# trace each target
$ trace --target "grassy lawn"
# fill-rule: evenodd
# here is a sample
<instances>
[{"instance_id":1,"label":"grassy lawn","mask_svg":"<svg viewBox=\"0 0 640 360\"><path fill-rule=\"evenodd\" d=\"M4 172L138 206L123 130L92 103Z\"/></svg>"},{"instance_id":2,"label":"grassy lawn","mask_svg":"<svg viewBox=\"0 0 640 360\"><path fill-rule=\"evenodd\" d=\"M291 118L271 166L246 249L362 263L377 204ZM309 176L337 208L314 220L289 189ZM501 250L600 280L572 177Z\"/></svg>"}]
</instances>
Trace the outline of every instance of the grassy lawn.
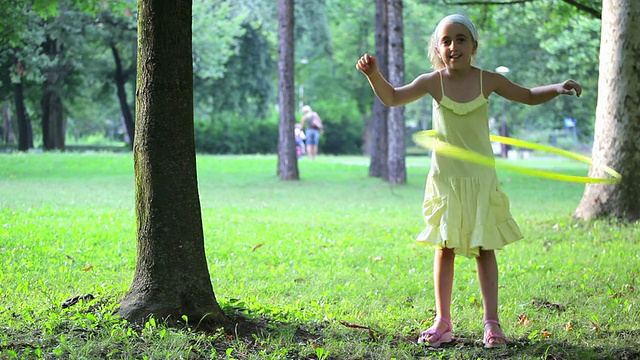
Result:
<instances>
[{"instance_id":1,"label":"grassy lawn","mask_svg":"<svg viewBox=\"0 0 640 360\"><path fill-rule=\"evenodd\" d=\"M429 158L408 157L408 185L394 186L369 176L367 157L320 157L314 163L302 158L299 164L302 181L282 182L276 177L276 156L198 156L198 173L207 256L214 292L231 319L247 318L256 323L254 334L206 334L184 329L168 329L152 321L137 329L112 315L133 277L136 249L133 165L131 154L52 154L0 154L0 358L38 359L150 358L223 359L640 359L640 310L638 301L640 266L640 225L607 221L577 222L570 217L582 195L585 185L551 181L499 170L502 187L511 199L512 211L526 238L497 253L500 273L500 312L502 325L511 342L507 348L486 350L477 344L482 336L481 297L473 260L457 257L452 308L455 343L438 351L414 344L418 334L429 326L434 315L432 268L432 249L415 244L413 239L423 228L420 209ZM518 164L585 176L587 167L566 160L518 160ZM87 294L93 297L63 309L64 300Z\"/></svg>"}]
</instances>

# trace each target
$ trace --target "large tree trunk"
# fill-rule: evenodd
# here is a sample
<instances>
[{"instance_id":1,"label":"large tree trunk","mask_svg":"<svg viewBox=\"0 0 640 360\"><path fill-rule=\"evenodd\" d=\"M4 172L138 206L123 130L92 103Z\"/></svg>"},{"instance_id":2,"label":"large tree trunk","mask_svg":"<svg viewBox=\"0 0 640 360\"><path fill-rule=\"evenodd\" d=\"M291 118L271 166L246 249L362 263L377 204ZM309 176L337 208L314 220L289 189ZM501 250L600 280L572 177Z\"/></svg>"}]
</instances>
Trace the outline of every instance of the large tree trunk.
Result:
<instances>
[{"instance_id":1,"label":"large tree trunk","mask_svg":"<svg viewBox=\"0 0 640 360\"><path fill-rule=\"evenodd\" d=\"M47 80L45 83L41 101L42 111L42 122L43 144L44 150L64 150L65 146L64 135L64 127L62 103L61 97L55 87L56 85Z\"/></svg>"},{"instance_id":2,"label":"large tree trunk","mask_svg":"<svg viewBox=\"0 0 640 360\"><path fill-rule=\"evenodd\" d=\"M638 60L640 52L640 2L636 0L609 0L603 2L599 77L594 146L592 156L595 163L605 164L617 170L622 176L621 183L613 185L588 184L579 205L574 213L575 217L585 219L604 217L634 220L640 219L640 134L640 70ZM605 177L606 175L601 169L592 166L588 174L593 177Z\"/></svg>"},{"instance_id":3,"label":"large tree trunk","mask_svg":"<svg viewBox=\"0 0 640 360\"><path fill-rule=\"evenodd\" d=\"M129 106L125 87L127 78L127 76L123 70L120 57L119 52L115 44L111 42L112 55L113 53L116 69L114 78L116 85L118 98L128 137L130 141L133 145L135 132L134 129L134 121L132 112Z\"/></svg>"},{"instance_id":4,"label":"large tree trunk","mask_svg":"<svg viewBox=\"0 0 640 360\"><path fill-rule=\"evenodd\" d=\"M278 175L281 180L299 180L299 173L295 145L294 128L296 120L295 116L294 71L294 0L277 0L279 28L278 32L279 40L279 52L278 67L279 75L278 79L279 99L279 128L278 151Z\"/></svg>"},{"instance_id":5,"label":"large tree trunk","mask_svg":"<svg viewBox=\"0 0 640 360\"><path fill-rule=\"evenodd\" d=\"M136 134L134 146L134 162L137 227L137 262L131 288L121 302L119 312L123 318L136 323L142 323L151 317L173 324L179 323L185 314L190 322L208 328L229 323L215 297L207 265L197 181L193 113L192 29L191 20L192 0L139 0L138 5L138 64Z\"/></svg>"},{"instance_id":6,"label":"large tree trunk","mask_svg":"<svg viewBox=\"0 0 640 360\"><path fill-rule=\"evenodd\" d=\"M399 106L390 108L390 117L388 125L388 173L388 181L393 184L402 184L406 183L407 179L405 159L405 152L404 135L405 131L404 106ZM404 56L403 23L403 4L402 0L389 0L388 8L389 24L389 75L390 83L395 86L399 86L404 84L404 69L405 71Z\"/></svg>"},{"instance_id":7,"label":"large tree trunk","mask_svg":"<svg viewBox=\"0 0 640 360\"><path fill-rule=\"evenodd\" d=\"M65 125L62 102L60 91L68 70L68 65L64 64L63 53L63 45L59 40L49 38L43 44L43 51L48 56L52 63L52 65L44 71L45 82L41 102L43 112L42 118L43 146L45 150L65 150Z\"/></svg>"},{"instance_id":8,"label":"large tree trunk","mask_svg":"<svg viewBox=\"0 0 640 360\"><path fill-rule=\"evenodd\" d=\"M389 116L389 108L380 101L377 96L374 96L374 102L372 107L371 124L371 139L369 176L374 177L380 177L383 179L388 179L388 130L387 123ZM388 78L389 37L388 32L388 15L387 0L376 0L375 37L375 54L379 69L384 78Z\"/></svg>"}]
</instances>

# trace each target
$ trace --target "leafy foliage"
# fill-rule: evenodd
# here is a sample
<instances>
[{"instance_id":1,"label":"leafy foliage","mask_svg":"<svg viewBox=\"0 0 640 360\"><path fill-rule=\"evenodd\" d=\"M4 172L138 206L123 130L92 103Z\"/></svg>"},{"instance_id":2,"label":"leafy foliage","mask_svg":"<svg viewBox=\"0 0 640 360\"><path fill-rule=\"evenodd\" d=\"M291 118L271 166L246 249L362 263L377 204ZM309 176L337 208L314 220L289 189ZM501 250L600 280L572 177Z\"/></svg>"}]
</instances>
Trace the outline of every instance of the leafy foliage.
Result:
<instances>
[{"instance_id":1,"label":"leafy foliage","mask_svg":"<svg viewBox=\"0 0 640 360\"><path fill-rule=\"evenodd\" d=\"M597 90L597 74L600 20L562 0L536 0L508 6L462 5L405 0L405 52L407 81L430 69L426 54L427 41L439 19L450 12L459 12L470 16L479 28L481 39L476 65L491 71L500 65L510 67L509 78L528 87L573 78L584 86L582 99L562 97L544 105L532 107L506 103L506 119L512 135L523 137L531 133L562 133L564 118L568 116L578 119L579 139L588 145L593 129ZM38 0L32 9L23 2L11 1L0 4L0 12L14 15L0 26L0 62L4 76L0 97L7 102L12 97L11 81L23 80L28 112L32 118L39 118L43 69L51 65L41 49L45 39L52 36L65 42L65 62L70 69L64 84L64 102L71 136L78 137L119 132L119 110L113 84L113 57L108 49L111 42L119 49L126 69L133 70L135 65L135 1L123 0L115 2ZM206 134L196 134L198 144L230 141L241 137L262 120L268 128L275 107L277 46L275 4L271 1L228 0L215 2L196 0L193 6L193 44L195 113L199 131L206 129ZM298 104L309 104L330 123L319 150L326 153L353 152L362 142L374 95L363 77L354 68L354 62L363 53L373 51L374 5L354 0L314 0L296 3L295 78ZM412 130L428 127L431 120L430 98L406 106L406 123ZM207 151L238 148L245 152L263 152L265 147L252 149L240 144L236 146L206 146L198 151ZM495 97L491 102L490 116L500 120L502 101ZM127 89L133 109L134 79L129 78ZM597 0L579 0L580 4L596 9L600 6ZM234 126L220 125L231 119L240 123ZM12 35L1 27L6 25Z\"/></svg>"},{"instance_id":2,"label":"leafy foliage","mask_svg":"<svg viewBox=\"0 0 640 360\"><path fill-rule=\"evenodd\" d=\"M243 33L238 40L238 50L224 63L225 75L212 81L204 81L197 89L202 94L207 94L211 97L212 107L216 112L229 111L236 112L241 118L246 119L254 118L263 119L268 112L269 104L273 102L273 91L272 80L274 76L274 63L267 40L260 29L254 29L246 23L242 25Z\"/></svg>"}]
</instances>

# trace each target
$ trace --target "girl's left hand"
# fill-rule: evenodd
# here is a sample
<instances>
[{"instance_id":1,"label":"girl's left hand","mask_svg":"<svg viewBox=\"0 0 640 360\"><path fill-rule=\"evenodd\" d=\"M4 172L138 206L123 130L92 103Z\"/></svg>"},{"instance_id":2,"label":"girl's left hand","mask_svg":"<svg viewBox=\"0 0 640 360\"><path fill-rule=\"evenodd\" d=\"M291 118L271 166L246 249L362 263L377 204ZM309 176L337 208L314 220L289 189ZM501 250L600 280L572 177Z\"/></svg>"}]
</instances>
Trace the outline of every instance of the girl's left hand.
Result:
<instances>
[{"instance_id":1,"label":"girl's left hand","mask_svg":"<svg viewBox=\"0 0 640 360\"><path fill-rule=\"evenodd\" d=\"M573 91L575 90L576 97L580 97L582 90L581 86L576 82L575 81L570 79L561 84L559 91L560 94L573 95Z\"/></svg>"}]
</instances>

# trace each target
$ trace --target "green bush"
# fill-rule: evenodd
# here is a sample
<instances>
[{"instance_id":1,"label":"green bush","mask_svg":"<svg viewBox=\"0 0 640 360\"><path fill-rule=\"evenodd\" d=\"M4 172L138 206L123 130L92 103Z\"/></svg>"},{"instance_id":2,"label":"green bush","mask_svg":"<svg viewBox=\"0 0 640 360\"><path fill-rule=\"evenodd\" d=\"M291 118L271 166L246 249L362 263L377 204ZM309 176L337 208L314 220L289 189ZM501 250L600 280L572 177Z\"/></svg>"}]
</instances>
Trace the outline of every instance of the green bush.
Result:
<instances>
[{"instance_id":1,"label":"green bush","mask_svg":"<svg viewBox=\"0 0 640 360\"><path fill-rule=\"evenodd\" d=\"M320 101L311 105L315 111L319 114L322 119L324 127L324 133L320 140L319 151L320 153L337 155L342 154L363 154L363 142L362 135L364 132L364 122L361 115L358 113L356 105L351 102L324 102Z\"/></svg>"},{"instance_id":2,"label":"green bush","mask_svg":"<svg viewBox=\"0 0 640 360\"><path fill-rule=\"evenodd\" d=\"M199 153L222 154L236 154L273 153L277 152L278 132L277 113L270 118L265 120L257 119L241 119L238 115L228 112L223 112L216 115L209 119L200 119L195 121L195 135L196 149Z\"/></svg>"},{"instance_id":3,"label":"green bush","mask_svg":"<svg viewBox=\"0 0 640 360\"><path fill-rule=\"evenodd\" d=\"M227 112L218 113L207 119L196 119L195 124L195 139L197 152L212 154L272 154L277 152L279 113L273 110L267 119L244 119L235 113ZM319 103L314 109L321 115L325 129L319 147L320 153L331 154L362 154L362 136L364 125L357 111L342 109L346 105L337 106L326 103ZM299 121L300 114L296 112L296 121Z\"/></svg>"}]
</instances>

